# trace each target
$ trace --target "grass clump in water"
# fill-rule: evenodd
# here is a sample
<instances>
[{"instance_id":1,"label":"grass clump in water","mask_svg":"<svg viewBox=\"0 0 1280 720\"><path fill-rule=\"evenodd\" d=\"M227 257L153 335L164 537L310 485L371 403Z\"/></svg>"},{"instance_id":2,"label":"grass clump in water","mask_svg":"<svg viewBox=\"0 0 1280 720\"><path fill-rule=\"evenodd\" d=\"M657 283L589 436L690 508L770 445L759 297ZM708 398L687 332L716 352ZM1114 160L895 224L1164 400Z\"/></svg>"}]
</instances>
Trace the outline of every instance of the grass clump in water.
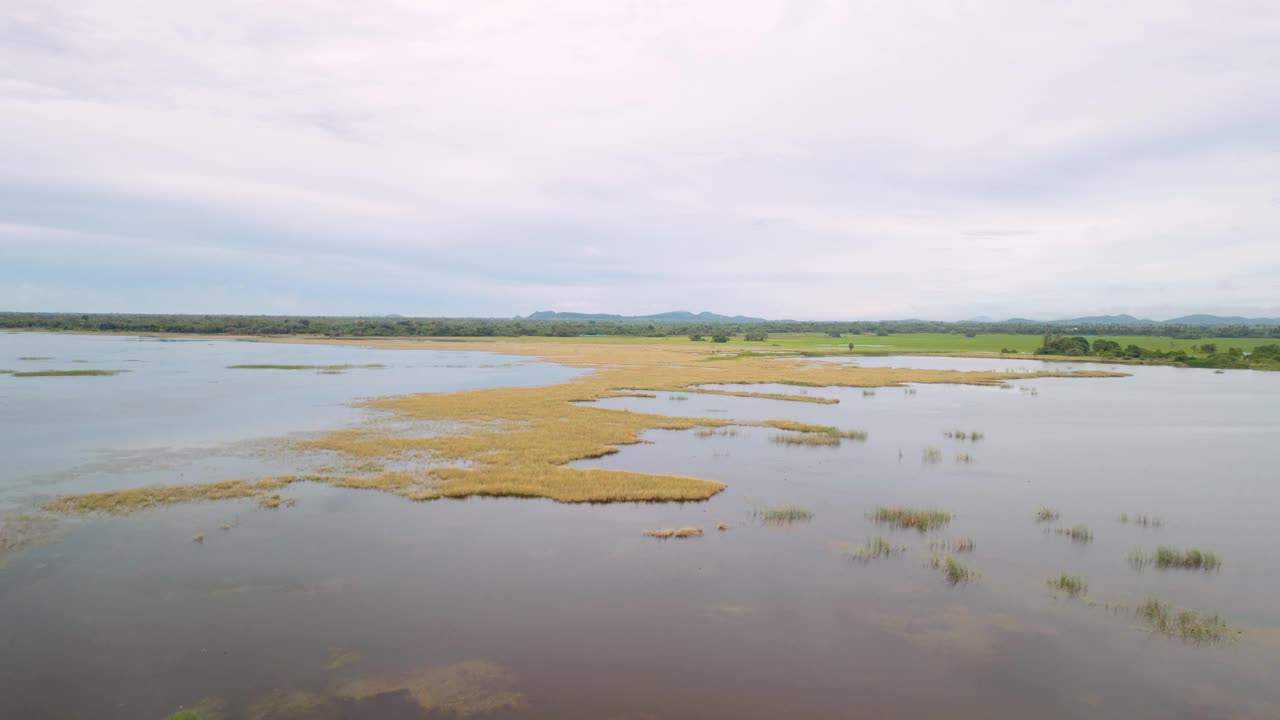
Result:
<instances>
[{"instance_id":1,"label":"grass clump in water","mask_svg":"<svg viewBox=\"0 0 1280 720\"><path fill-rule=\"evenodd\" d=\"M815 516L813 512L800 506L788 504L769 508L757 508L752 515L767 525L783 525L810 521Z\"/></svg>"},{"instance_id":2,"label":"grass clump in water","mask_svg":"<svg viewBox=\"0 0 1280 720\"><path fill-rule=\"evenodd\" d=\"M923 462L931 464L939 463L942 459L942 453L940 449L931 447L929 448L925 448L922 452L922 458Z\"/></svg>"},{"instance_id":3,"label":"grass clump in water","mask_svg":"<svg viewBox=\"0 0 1280 720\"><path fill-rule=\"evenodd\" d=\"M964 440L975 441L982 439L984 435L983 433L976 431L971 431L967 432L962 430L945 431L944 435L949 438L964 441Z\"/></svg>"},{"instance_id":4,"label":"grass clump in water","mask_svg":"<svg viewBox=\"0 0 1280 720\"><path fill-rule=\"evenodd\" d=\"M1037 522L1052 522L1058 520L1060 516L1059 512L1051 508L1042 505L1037 512L1036 518Z\"/></svg>"},{"instance_id":5,"label":"grass clump in water","mask_svg":"<svg viewBox=\"0 0 1280 720\"><path fill-rule=\"evenodd\" d=\"M978 574L961 561L950 555L943 557L935 553L930 558L930 566L943 572L949 585L955 585L975 579Z\"/></svg>"},{"instance_id":6,"label":"grass clump in water","mask_svg":"<svg viewBox=\"0 0 1280 720\"><path fill-rule=\"evenodd\" d=\"M931 530L943 527L951 521L952 517L950 513L934 509L918 509L899 506L893 507L879 507L868 516L877 523L892 525L901 529L914 528L922 533Z\"/></svg>"},{"instance_id":7,"label":"grass clump in water","mask_svg":"<svg viewBox=\"0 0 1280 720\"><path fill-rule=\"evenodd\" d=\"M932 540L929 544L929 550L936 553L940 552L963 553L971 552L976 549L976 542L971 538L966 538L968 537L950 541L939 539Z\"/></svg>"},{"instance_id":8,"label":"grass clump in water","mask_svg":"<svg viewBox=\"0 0 1280 720\"><path fill-rule=\"evenodd\" d=\"M956 455L956 462L964 464L970 464L975 462L975 458L971 454L967 453L961 453Z\"/></svg>"},{"instance_id":9,"label":"grass clump in water","mask_svg":"<svg viewBox=\"0 0 1280 720\"><path fill-rule=\"evenodd\" d=\"M776 444L812 446L840 446L841 438L833 434L819 433L795 434L780 433L771 436L770 440Z\"/></svg>"},{"instance_id":10,"label":"grass clump in water","mask_svg":"<svg viewBox=\"0 0 1280 720\"><path fill-rule=\"evenodd\" d=\"M1152 565L1159 569L1185 569L1209 571L1219 570L1222 563L1215 553L1194 548L1184 550L1172 546L1160 545L1153 554L1145 554L1140 551L1135 551L1129 558L1131 564L1139 568Z\"/></svg>"},{"instance_id":11,"label":"grass clump in water","mask_svg":"<svg viewBox=\"0 0 1280 720\"><path fill-rule=\"evenodd\" d=\"M1056 528L1055 533L1069 537L1073 542L1082 543L1087 543L1093 541L1093 534L1087 525L1079 524L1070 528Z\"/></svg>"},{"instance_id":12,"label":"grass clump in water","mask_svg":"<svg viewBox=\"0 0 1280 720\"><path fill-rule=\"evenodd\" d=\"M1070 575L1063 573L1059 577L1047 579L1047 585L1056 590L1064 593L1072 597L1079 596L1087 591L1087 584L1085 580L1079 576Z\"/></svg>"},{"instance_id":13,"label":"grass clump in water","mask_svg":"<svg viewBox=\"0 0 1280 720\"><path fill-rule=\"evenodd\" d=\"M645 531L643 535L660 539L700 537L704 536L704 532L701 528L693 527L684 527L682 528L669 528Z\"/></svg>"},{"instance_id":14,"label":"grass clump in water","mask_svg":"<svg viewBox=\"0 0 1280 720\"><path fill-rule=\"evenodd\" d=\"M1192 610L1175 608L1170 604L1155 597L1150 597L1137 608L1137 613L1144 621L1150 631L1196 643L1221 643L1231 638L1231 631L1217 612L1206 614Z\"/></svg>"},{"instance_id":15,"label":"grass clump in water","mask_svg":"<svg viewBox=\"0 0 1280 720\"><path fill-rule=\"evenodd\" d=\"M701 438L707 438L717 436L733 437L738 435L738 429L735 427L729 427L713 428L707 427L705 428L700 428L694 431L695 436Z\"/></svg>"},{"instance_id":16,"label":"grass clump in water","mask_svg":"<svg viewBox=\"0 0 1280 720\"><path fill-rule=\"evenodd\" d=\"M893 545L883 538L876 536L867 539L862 546L844 549L845 555L852 560L865 563L878 558L906 552L908 547L900 545Z\"/></svg>"},{"instance_id":17,"label":"grass clump in water","mask_svg":"<svg viewBox=\"0 0 1280 720\"><path fill-rule=\"evenodd\" d=\"M10 373L15 377L69 377L92 376L112 376L128 372L128 370L115 370L87 369L85 370L49 370L18 372Z\"/></svg>"},{"instance_id":18,"label":"grass clump in water","mask_svg":"<svg viewBox=\"0 0 1280 720\"><path fill-rule=\"evenodd\" d=\"M1136 514L1131 516L1127 513L1121 513L1118 520L1123 524L1127 524L1131 523L1145 528L1156 528L1163 527L1164 521L1162 517L1143 514Z\"/></svg>"}]
</instances>

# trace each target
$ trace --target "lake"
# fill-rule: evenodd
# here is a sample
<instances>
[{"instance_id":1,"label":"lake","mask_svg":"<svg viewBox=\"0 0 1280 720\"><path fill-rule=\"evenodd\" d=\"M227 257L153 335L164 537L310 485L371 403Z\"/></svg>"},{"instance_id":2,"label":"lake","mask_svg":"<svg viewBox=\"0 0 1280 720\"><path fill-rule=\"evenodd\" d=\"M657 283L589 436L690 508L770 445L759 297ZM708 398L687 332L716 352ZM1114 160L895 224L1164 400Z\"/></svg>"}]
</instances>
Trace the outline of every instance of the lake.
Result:
<instances>
[{"instance_id":1,"label":"lake","mask_svg":"<svg viewBox=\"0 0 1280 720\"><path fill-rule=\"evenodd\" d=\"M1280 435L1280 374L1125 366L1128 378L1014 380L1008 387L806 388L800 392L841 400L827 405L684 393L598 401L611 409L745 420L785 418L867 431L867 439L828 447L778 445L767 428L739 428L734 436L656 430L615 455L575 465L683 474L725 481L729 488L705 503L565 505L543 500L483 499L425 502L313 484L289 487L297 506L266 511L250 500L188 505L118 517L64 517L57 540L15 554L0 566L2 718L156 718L204 702L229 718L739 718L814 717L1274 718L1280 715L1280 565L1275 510L1280 504L1272 449ZM0 377L0 416L7 467L0 479L0 508L17 513L60 493L287 472L320 460L280 450L283 439L360 423L360 397L562 382L582 371L498 354L191 340L32 334L0 334L0 368L129 369L114 377ZM1201 645L1147 632L1133 610L1150 593L1184 608L1218 612L1242 634L1229 643ZM1216 572L1132 567L1129 554L1162 544L1213 550L1224 562ZM947 528L928 534L876 525L866 514L889 504L935 507L955 514ZM975 370L1045 367L1037 361L877 356L852 360L860 365ZM974 550L957 554L979 577L953 586L930 563L929 541L974 540ZM813 510L812 521L773 526L757 520L757 509L784 503ZM874 535L909 549L901 554L858 563L845 552ZM384 365L329 374L292 370L230 370L229 364ZM1087 600L1049 589L1045 580L1064 572L1087 579ZM643 531L683 526L705 528L703 537L660 542ZM1094 539L1082 544L1053 530L1087 523ZM1160 516L1160 528L1119 522L1120 513ZM1062 514L1055 524L1035 521L1041 505ZM795 394L793 386L718 386ZM983 433L978 441L947 438L956 430Z\"/></svg>"}]
</instances>

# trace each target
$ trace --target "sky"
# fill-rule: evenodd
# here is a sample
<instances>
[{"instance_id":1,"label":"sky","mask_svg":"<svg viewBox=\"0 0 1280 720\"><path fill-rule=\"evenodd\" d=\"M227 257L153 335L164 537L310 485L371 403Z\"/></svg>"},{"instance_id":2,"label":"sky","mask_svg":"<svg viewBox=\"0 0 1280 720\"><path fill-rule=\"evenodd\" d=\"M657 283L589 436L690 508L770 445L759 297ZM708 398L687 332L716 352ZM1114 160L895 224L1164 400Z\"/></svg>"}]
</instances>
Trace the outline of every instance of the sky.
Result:
<instances>
[{"instance_id":1,"label":"sky","mask_svg":"<svg viewBox=\"0 0 1280 720\"><path fill-rule=\"evenodd\" d=\"M642 314L680 309L796 319L1051 318L1116 312L1160 319L1193 312L1280 317L1280 2L1050 2L551 0L521 2L338 0L7 0L0 9L0 311L142 312L510 317L540 310Z\"/></svg>"}]
</instances>

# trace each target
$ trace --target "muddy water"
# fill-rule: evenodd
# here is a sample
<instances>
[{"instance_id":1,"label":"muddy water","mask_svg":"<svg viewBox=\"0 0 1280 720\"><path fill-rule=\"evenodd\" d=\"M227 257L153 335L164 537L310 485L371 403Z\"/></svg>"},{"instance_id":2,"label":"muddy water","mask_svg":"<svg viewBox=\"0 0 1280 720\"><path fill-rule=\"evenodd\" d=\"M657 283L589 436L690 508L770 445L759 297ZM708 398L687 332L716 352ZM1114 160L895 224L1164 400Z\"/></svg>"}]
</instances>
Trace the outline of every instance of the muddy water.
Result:
<instances>
[{"instance_id":1,"label":"muddy water","mask_svg":"<svg viewBox=\"0 0 1280 720\"><path fill-rule=\"evenodd\" d=\"M730 488L708 502L679 505L568 506L529 500L412 501L313 485L291 489L297 507L269 512L249 503L207 504L113 519L69 520L60 541L32 549L0 568L0 606L5 609L0 659L0 718L155 718L210 697L228 717L387 717L670 718L697 717L1269 718L1280 708L1280 611L1274 511L1280 498L1268 452L1280 433L1280 375L1134 367L1128 379L1017 381L1012 388L921 386L914 390L810 389L841 403L817 405L685 393L686 400L622 398L601 403L619 409L746 419L789 418L867 430L869 439L832 448L775 446L767 429L743 429L733 437L654 431L648 443L581 466L676 472L725 480ZM954 588L926 563L928 535L875 527L865 512L890 503L934 505L957 514L943 538L972 537L978 548L963 557L982 577ZM1130 610L1108 610L1106 603L1134 605L1150 592L1183 607L1219 611L1245 634L1227 646L1196 646L1144 632ZM1218 551L1225 566L1215 574L1131 569L1127 554L1164 542ZM873 534L911 547L906 554L859 565L838 550ZM753 507L797 503L816 512L811 523L766 527L752 519ZM1063 525L1088 523L1096 539L1080 546L1034 522L1040 504L1060 510ZM254 715L254 707L283 690L324 699L297 714ZM1084 575L1096 604L1053 596L1043 580L1062 571ZM644 529L703 526L706 537L662 542L642 537ZM1160 514L1166 525L1149 530L1117 522L1119 512ZM423 705L396 689L422 677L435 699ZM388 691L356 700L341 694L360 680ZM981 430L983 440L963 443L942 436L949 429ZM375 374L354 371L340 378L354 386ZM923 449L939 448L942 462L925 462Z\"/></svg>"}]
</instances>

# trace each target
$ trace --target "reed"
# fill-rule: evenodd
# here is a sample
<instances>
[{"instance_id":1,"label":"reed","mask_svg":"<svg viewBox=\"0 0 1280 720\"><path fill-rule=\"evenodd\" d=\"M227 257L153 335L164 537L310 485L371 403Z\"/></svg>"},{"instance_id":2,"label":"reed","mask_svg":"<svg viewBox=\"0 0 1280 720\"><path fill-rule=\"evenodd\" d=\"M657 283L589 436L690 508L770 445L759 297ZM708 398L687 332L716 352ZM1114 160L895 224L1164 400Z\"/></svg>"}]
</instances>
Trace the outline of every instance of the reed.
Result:
<instances>
[{"instance_id":1,"label":"reed","mask_svg":"<svg viewBox=\"0 0 1280 720\"><path fill-rule=\"evenodd\" d=\"M767 525L783 525L810 521L814 516L813 512L800 506L788 504L774 507L756 508L753 512L753 516Z\"/></svg>"},{"instance_id":2,"label":"reed","mask_svg":"<svg viewBox=\"0 0 1280 720\"><path fill-rule=\"evenodd\" d=\"M1064 593L1072 597L1079 596L1087 591L1087 584L1085 580L1079 576L1069 575L1063 572L1060 576L1047 580L1047 585L1056 590Z\"/></svg>"},{"instance_id":3,"label":"reed","mask_svg":"<svg viewBox=\"0 0 1280 720\"><path fill-rule=\"evenodd\" d=\"M952 517L950 513L934 509L919 509L900 506L892 507L879 507L873 512L869 514L869 518L878 523L885 524L904 529L915 529L922 533L945 526L951 521Z\"/></svg>"},{"instance_id":4,"label":"reed","mask_svg":"<svg viewBox=\"0 0 1280 720\"><path fill-rule=\"evenodd\" d=\"M876 559L906 552L908 547L901 545L893 545L882 537L876 536L867 539L862 546L845 548L844 553L851 560L865 563Z\"/></svg>"},{"instance_id":5,"label":"reed","mask_svg":"<svg viewBox=\"0 0 1280 720\"><path fill-rule=\"evenodd\" d=\"M1233 633L1219 614L1215 612L1206 614L1194 610L1175 608L1170 604L1153 596L1148 598L1135 610L1151 632L1157 633L1191 642L1215 644L1224 642L1231 638Z\"/></svg>"},{"instance_id":6,"label":"reed","mask_svg":"<svg viewBox=\"0 0 1280 720\"><path fill-rule=\"evenodd\" d=\"M1219 570L1222 564L1216 553L1209 551L1203 551L1197 548L1180 549L1172 546L1162 545L1157 547L1154 553L1145 554L1139 549L1129 556L1130 563L1139 569L1151 565L1159 569L1181 569L1211 571Z\"/></svg>"},{"instance_id":7,"label":"reed","mask_svg":"<svg viewBox=\"0 0 1280 720\"><path fill-rule=\"evenodd\" d=\"M1090 543L1093 539L1093 534L1087 525L1079 524L1069 528L1057 528L1054 533L1069 537L1073 542L1082 543Z\"/></svg>"},{"instance_id":8,"label":"reed","mask_svg":"<svg viewBox=\"0 0 1280 720\"><path fill-rule=\"evenodd\" d=\"M1037 522L1052 522L1058 520L1060 516L1059 512L1046 506L1041 506L1037 512L1036 518Z\"/></svg>"}]
</instances>

